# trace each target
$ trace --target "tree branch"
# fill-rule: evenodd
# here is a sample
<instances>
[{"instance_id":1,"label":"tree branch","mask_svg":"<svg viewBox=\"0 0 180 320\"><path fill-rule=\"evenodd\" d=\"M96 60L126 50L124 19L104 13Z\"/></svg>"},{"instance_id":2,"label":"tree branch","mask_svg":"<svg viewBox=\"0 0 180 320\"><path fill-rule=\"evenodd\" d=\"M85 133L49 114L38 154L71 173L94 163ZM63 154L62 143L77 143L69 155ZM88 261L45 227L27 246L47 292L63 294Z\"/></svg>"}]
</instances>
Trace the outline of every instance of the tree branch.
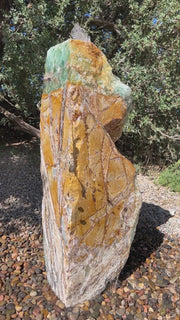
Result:
<instances>
[{"instance_id":1,"label":"tree branch","mask_svg":"<svg viewBox=\"0 0 180 320\"><path fill-rule=\"evenodd\" d=\"M0 98L2 98L4 100L10 105L15 108L16 108L14 104L13 104L6 98L2 95L0 93Z\"/></svg>"},{"instance_id":2,"label":"tree branch","mask_svg":"<svg viewBox=\"0 0 180 320\"><path fill-rule=\"evenodd\" d=\"M180 136L178 135L170 136L162 132L160 129L156 128L153 130L156 131L160 133L161 135L173 140L179 140L180 142Z\"/></svg>"},{"instance_id":3,"label":"tree branch","mask_svg":"<svg viewBox=\"0 0 180 320\"><path fill-rule=\"evenodd\" d=\"M25 122L17 116L3 108L4 107L0 106L0 113L1 113L7 118L11 121L15 122L20 129L25 132L33 136L37 136L35 137L40 138L40 130L32 126Z\"/></svg>"},{"instance_id":4,"label":"tree branch","mask_svg":"<svg viewBox=\"0 0 180 320\"><path fill-rule=\"evenodd\" d=\"M103 28L107 28L111 30L116 32L119 35L121 35L121 33L117 25L113 23L102 19L96 18L89 18L89 19L86 24L99 26L99 27Z\"/></svg>"}]
</instances>

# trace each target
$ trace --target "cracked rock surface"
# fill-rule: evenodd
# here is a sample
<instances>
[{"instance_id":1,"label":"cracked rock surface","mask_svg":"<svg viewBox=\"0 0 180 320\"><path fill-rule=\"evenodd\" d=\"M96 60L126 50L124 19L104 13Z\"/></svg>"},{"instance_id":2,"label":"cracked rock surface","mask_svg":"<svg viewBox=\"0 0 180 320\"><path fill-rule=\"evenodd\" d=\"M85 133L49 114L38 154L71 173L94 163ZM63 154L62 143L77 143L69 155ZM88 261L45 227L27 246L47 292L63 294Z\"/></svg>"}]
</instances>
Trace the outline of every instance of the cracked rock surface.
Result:
<instances>
[{"instance_id":1,"label":"cracked rock surface","mask_svg":"<svg viewBox=\"0 0 180 320\"><path fill-rule=\"evenodd\" d=\"M114 143L121 135L122 129L129 110L130 89L114 76L105 56L93 43L76 40L69 40L48 50L45 70L44 91L41 102L41 168L44 194L42 209L45 256L48 281L57 295L68 307L90 299L101 292L106 286L107 282L114 279L126 263L137 225L141 203L141 199L136 180L136 172L132 163L119 153Z\"/></svg>"}]
</instances>

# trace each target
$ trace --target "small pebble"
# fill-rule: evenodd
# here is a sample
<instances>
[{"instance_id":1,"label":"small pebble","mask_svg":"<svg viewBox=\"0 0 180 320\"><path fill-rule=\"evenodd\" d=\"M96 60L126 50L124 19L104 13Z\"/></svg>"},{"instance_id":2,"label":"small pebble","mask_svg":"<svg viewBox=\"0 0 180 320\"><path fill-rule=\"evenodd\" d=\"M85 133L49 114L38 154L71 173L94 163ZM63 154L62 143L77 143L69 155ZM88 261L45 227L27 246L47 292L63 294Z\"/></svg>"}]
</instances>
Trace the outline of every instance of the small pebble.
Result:
<instances>
[{"instance_id":1,"label":"small pebble","mask_svg":"<svg viewBox=\"0 0 180 320\"><path fill-rule=\"evenodd\" d=\"M58 300L57 300L56 304L60 309L64 309L65 307L64 303L62 301Z\"/></svg>"},{"instance_id":2,"label":"small pebble","mask_svg":"<svg viewBox=\"0 0 180 320\"><path fill-rule=\"evenodd\" d=\"M33 290L30 292L30 296L33 297L37 296L37 292Z\"/></svg>"},{"instance_id":3,"label":"small pebble","mask_svg":"<svg viewBox=\"0 0 180 320\"><path fill-rule=\"evenodd\" d=\"M15 308L17 312L21 311L22 310L22 306L18 305L16 305Z\"/></svg>"}]
</instances>

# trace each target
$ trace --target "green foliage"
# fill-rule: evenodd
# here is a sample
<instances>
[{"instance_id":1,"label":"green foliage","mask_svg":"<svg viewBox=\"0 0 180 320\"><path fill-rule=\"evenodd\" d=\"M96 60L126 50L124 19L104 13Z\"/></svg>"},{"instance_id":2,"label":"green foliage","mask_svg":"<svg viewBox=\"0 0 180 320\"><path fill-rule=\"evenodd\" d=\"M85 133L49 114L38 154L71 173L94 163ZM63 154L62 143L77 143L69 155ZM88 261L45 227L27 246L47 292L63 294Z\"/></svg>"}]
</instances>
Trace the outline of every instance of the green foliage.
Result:
<instances>
[{"instance_id":1,"label":"green foliage","mask_svg":"<svg viewBox=\"0 0 180 320\"><path fill-rule=\"evenodd\" d=\"M158 179L158 183L162 184L161 185L169 187L171 191L180 192L180 159L179 161L172 165L171 165L166 169L162 171Z\"/></svg>"},{"instance_id":2,"label":"green foliage","mask_svg":"<svg viewBox=\"0 0 180 320\"><path fill-rule=\"evenodd\" d=\"M180 129L179 124L180 117L179 106L180 100L178 95L180 76L180 62L178 59L179 43L178 38L178 28L177 23L180 16L180 6L176 0L171 1L172 6L168 6L166 1L149 1L141 1L141 6L137 2L129 1L130 8L129 15L131 25L123 27L124 35L124 39L121 51L116 53L112 60L115 69L118 75L123 81L128 83L132 89L134 110L131 115L124 131L126 144L133 144L133 149L137 151L133 157L135 161L155 162L162 158L167 161L177 160L178 152L180 149Z\"/></svg>"},{"instance_id":3,"label":"green foliage","mask_svg":"<svg viewBox=\"0 0 180 320\"><path fill-rule=\"evenodd\" d=\"M10 10L4 14L2 23L4 51L1 58L0 91L7 98L22 112L25 118L36 117L38 113L36 105L41 96L45 57L48 49L52 46L67 39L74 23L79 22L90 34L93 42L105 53L112 67L113 71L121 80L132 88L133 96L133 108L123 133L123 137L118 143L119 148L135 162L140 161L146 163L158 162L161 158L166 163L176 161L180 147L180 115L179 106L180 102L178 91L180 81L179 38L179 32L180 4L178 0L172 0L168 6L166 0L159 1L155 0L121 0L86 0L40 0L14 0Z\"/></svg>"}]
</instances>

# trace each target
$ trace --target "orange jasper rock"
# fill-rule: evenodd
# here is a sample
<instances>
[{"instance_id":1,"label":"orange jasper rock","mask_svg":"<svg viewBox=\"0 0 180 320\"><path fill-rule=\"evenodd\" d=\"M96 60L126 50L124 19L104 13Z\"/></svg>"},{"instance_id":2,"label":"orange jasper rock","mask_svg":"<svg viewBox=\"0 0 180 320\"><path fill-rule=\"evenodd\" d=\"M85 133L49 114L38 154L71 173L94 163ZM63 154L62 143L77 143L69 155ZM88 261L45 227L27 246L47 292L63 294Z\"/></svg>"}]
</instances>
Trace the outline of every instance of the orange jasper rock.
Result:
<instances>
[{"instance_id":1,"label":"orange jasper rock","mask_svg":"<svg viewBox=\"0 0 180 320\"><path fill-rule=\"evenodd\" d=\"M121 83L117 77L113 76L111 68L102 52L93 43L77 40L69 40L48 50L46 64L46 71L44 79L44 90L41 103L41 168L44 193L42 209L45 257L48 281L56 294L68 307L92 298L103 290L107 282L116 277L123 267L127 260L137 224L141 199L136 183L136 175L134 166L124 157L117 150L114 143L120 136L129 108L131 99L129 87Z\"/></svg>"}]
</instances>

